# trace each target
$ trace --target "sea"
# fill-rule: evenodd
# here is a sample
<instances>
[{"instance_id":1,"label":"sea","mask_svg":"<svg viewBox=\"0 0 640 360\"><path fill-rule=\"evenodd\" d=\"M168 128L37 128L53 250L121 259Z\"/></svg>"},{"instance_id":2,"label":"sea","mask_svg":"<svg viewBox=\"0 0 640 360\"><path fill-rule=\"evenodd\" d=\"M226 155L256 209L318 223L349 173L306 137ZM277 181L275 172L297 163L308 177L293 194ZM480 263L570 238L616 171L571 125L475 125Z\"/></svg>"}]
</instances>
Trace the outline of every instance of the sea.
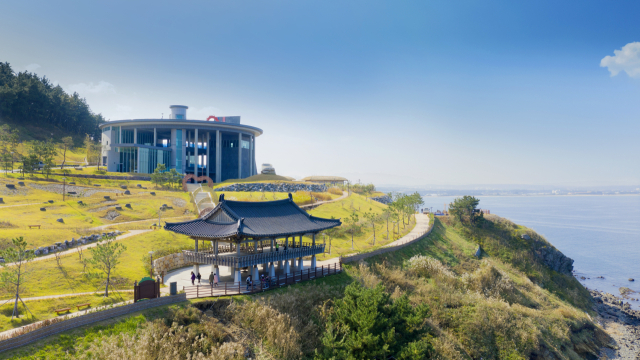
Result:
<instances>
[{"instance_id":1,"label":"sea","mask_svg":"<svg viewBox=\"0 0 640 360\"><path fill-rule=\"evenodd\" d=\"M480 200L479 208L489 210L493 214L509 219L514 222L532 229L543 236L560 251L574 260L574 275L586 288L604 291L620 296L619 287L627 287L635 291L630 297L640 299L640 196L557 196L477 196ZM451 203L455 198L450 196L424 196L424 208L429 208L434 211L443 209L445 204ZM628 301L634 309L640 309L640 301ZM628 278L634 278L635 282L630 282Z\"/></svg>"}]
</instances>

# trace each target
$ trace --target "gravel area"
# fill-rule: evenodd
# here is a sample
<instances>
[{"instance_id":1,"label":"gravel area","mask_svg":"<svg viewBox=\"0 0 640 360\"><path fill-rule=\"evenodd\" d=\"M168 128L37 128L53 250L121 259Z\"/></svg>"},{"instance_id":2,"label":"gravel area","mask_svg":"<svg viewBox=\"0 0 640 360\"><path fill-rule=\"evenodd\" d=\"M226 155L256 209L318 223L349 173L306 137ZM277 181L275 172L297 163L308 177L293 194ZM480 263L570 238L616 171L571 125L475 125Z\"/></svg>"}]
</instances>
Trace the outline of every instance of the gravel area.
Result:
<instances>
[{"instance_id":1,"label":"gravel area","mask_svg":"<svg viewBox=\"0 0 640 360\"><path fill-rule=\"evenodd\" d=\"M104 218L108 220L114 220L121 215L116 211L114 210L110 210L110 212L109 210Z\"/></svg>"},{"instance_id":2,"label":"gravel area","mask_svg":"<svg viewBox=\"0 0 640 360\"><path fill-rule=\"evenodd\" d=\"M601 349L600 356L601 359L631 360L640 360L640 311L630 309L629 303L624 302L625 298L607 293L594 290L589 290L595 301L594 310L598 311L598 317L595 321L600 324L607 334L612 337L612 342L608 346Z\"/></svg>"},{"instance_id":3,"label":"gravel area","mask_svg":"<svg viewBox=\"0 0 640 360\"><path fill-rule=\"evenodd\" d=\"M71 185L66 185L66 191L76 192L78 194L75 196L80 196L89 197L97 193L124 193L124 190L118 189L96 188L87 187ZM36 189L47 191L59 194L62 194L63 190L63 184L50 184L44 185L31 183L29 186Z\"/></svg>"},{"instance_id":4,"label":"gravel area","mask_svg":"<svg viewBox=\"0 0 640 360\"><path fill-rule=\"evenodd\" d=\"M178 198L172 198L172 202L174 206L181 207L185 207L187 203L185 200Z\"/></svg>"}]
</instances>

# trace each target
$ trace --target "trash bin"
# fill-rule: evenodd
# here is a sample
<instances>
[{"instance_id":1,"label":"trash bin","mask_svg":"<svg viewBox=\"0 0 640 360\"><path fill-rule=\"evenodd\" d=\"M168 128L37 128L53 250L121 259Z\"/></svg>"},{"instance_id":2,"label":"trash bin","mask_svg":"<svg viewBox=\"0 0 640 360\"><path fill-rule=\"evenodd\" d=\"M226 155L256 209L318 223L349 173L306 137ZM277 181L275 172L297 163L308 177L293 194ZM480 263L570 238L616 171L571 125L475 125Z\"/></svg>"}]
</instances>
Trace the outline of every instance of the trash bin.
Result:
<instances>
[{"instance_id":1,"label":"trash bin","mask_svg":"<svg viewBox=\"0 0 640 360\"><path fill-rule=\"evenodd\" d=\"M170 295L177 295L177 282L171 282L170 285Z\"/></svg>"}]
</instances>

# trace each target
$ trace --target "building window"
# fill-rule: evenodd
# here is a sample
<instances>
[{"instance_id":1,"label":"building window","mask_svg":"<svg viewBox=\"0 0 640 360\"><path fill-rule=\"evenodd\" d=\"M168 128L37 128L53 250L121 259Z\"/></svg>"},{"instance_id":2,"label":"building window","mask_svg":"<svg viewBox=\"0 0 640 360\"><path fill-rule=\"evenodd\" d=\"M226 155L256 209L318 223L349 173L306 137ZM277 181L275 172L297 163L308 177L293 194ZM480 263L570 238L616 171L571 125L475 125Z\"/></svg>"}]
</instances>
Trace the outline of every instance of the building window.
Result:
<instances>
[{"instance_id":1,"label":"building window","mask_svg":"<svg viewBox=\"0 0 640 360\"><path fill-rule=\"evenodd\" d=\"M113 135L114 141L111 143L118 144L120 143L120 127L115 127L115 126L111 129L113 129Z\"/></svg>"},{"instance_id":2,"label":"building window","mask_svg":"<svg viewBox=\"0 0 640 360\"><path fill-rule=\"evenodd\" d=\"M122 136L121 143L126 144L133 144L134 142L134 130L124 130L123 128L122 132Z\"/></svg>"},{"instance_id":3,"label":"building window","mask_svg":"<svg viewBox=\"0 0 640 360\"><path fill-rule=\"evenodd\" d=\"M242 140L242 143L241 144L243 149L249 149L251 148L250 143L249 141Z\"/></svg>"},{"instance_id":4,"label":"building window","mask_svg":"<svg viewBox=\"0 0 640 360\"><path fill-rule=\"evenodd\" d=\"M176 119L184 119L184 116L180 114L176 114L175 117L176 115Z\"/></svg>"}]
</instances>

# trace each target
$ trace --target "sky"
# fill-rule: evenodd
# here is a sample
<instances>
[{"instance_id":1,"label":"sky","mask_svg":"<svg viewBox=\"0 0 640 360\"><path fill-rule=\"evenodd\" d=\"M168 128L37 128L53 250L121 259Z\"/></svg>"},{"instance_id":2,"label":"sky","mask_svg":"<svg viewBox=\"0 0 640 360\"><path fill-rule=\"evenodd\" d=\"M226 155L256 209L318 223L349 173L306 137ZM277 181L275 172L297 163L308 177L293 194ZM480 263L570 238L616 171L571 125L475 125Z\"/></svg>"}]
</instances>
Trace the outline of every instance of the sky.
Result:
<instances>
[{"instance_id":1,"label":"sky","mask_svg":"<svg viewBox=\"0 0 640 360\"><path fill-rule=\"evenodd\" d=\"M32 71L86 98L93 111L111 120L168 116L170 104L189 105L187 118L204 120L209 116L242 116L242 122L265 130L257 139L256 162L273 164L278 174L300 178L311 175L335 175L367 183L410 186L482 184L520 184L574 186L640 185L640 1L619 1L319 1L10 1L4 2L0 18L0 61L10 63L16 71Z\"/></svg>"}]
</instances>

